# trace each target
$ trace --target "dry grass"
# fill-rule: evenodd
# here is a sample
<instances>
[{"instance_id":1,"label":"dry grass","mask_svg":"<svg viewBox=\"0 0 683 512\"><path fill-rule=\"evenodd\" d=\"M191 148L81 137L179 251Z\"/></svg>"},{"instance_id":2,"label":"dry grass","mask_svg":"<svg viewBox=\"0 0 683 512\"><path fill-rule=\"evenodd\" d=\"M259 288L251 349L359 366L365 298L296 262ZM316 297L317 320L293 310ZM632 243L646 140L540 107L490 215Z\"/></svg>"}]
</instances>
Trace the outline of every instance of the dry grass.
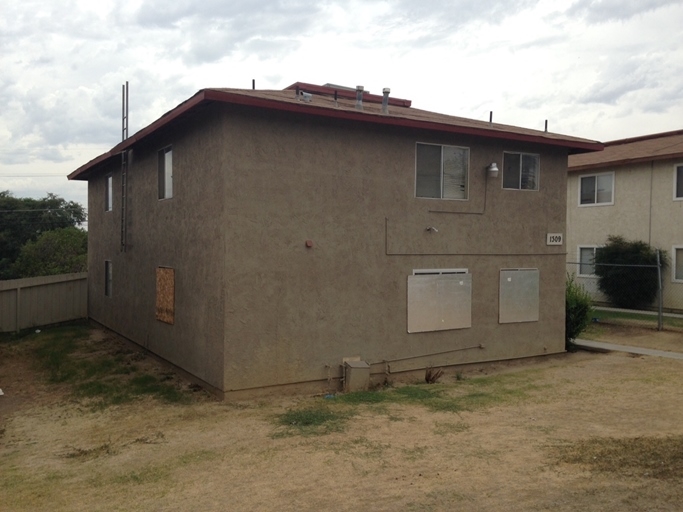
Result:
<instances>
[{"instance_id":1,"label":"dry grass","mask_svg":"<svg viewBox=\"0 0 683 512\"><path fill-rule=\"evenodd\" d=\"M666 480L677 480L683 478L683 435L662 437L611 438L592 438L571 443L553 448L556 456L560 462L585 465L591 470L635 477L645 477Z\"/></svg>"}]
</instances>

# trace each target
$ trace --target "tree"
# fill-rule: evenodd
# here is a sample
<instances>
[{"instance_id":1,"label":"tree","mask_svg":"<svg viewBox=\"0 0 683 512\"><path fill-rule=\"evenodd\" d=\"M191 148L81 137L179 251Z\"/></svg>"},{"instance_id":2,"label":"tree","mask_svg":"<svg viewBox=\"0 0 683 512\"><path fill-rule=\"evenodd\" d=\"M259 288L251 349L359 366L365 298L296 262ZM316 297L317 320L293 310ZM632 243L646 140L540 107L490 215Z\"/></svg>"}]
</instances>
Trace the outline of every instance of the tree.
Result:
<instances>
[{"instance_id":1,"label":"tree","mask_svg":"<svg viewBox=\"0 0 683 512\"><path fill-rule=\"evenodd\" d=\"M598 287L608 297L611 304L619 308L634 309L643 309L651 305L657 296L659 286L657 264L657 249L642 241L630 241L620 236L608 236L608 243L596 251L595 260L595 273L599 278ZM666 251L659 251L662 269L667 266Z\"/></svg>"},{"instance_id":2,"label":"tree","mask_svg":"<svg viewBox=\"0 0 683 512\"><path fill-rule=\"evenodd\" d=\"M44 199L16 198L8 191L0 191L0 280L19 277L13 272L13 264L18 257L22 247L29 241L35 241L43 232L66 227L77 227L86 220L86 214L82 205L73 201L69 201L49 192Z\"/></svg>"},{"instance_id":3,"label":"tree","mask_svg":"<svg viewBox=\"0 0 683 512\"><path fill-rule=\"evenodd\" d=\"M29 241L23 246L17 259L12 268L14 274L21 278L69 273L82 272L87 271L87 232L81 229L73 227L67 227L44 232L34 241Z\"/></svg>"}]
</instances>

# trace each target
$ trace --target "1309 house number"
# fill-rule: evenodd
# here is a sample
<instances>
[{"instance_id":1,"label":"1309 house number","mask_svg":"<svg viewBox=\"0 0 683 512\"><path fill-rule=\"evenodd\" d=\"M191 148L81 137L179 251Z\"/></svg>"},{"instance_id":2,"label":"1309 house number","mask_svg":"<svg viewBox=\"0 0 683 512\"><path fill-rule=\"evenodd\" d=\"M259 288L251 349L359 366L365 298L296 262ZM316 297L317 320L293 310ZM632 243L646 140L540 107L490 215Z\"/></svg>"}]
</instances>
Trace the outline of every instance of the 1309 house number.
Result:
<instances>
[{"instance_id":1,"label":"1309 house number","mask_svg":"<svg viewBox=\"0 0 683 512\"><path fill-rule=\"evenodd\" d=\"M548 233L547 235L546 244L549 245L563 245L563 234L561 233Z\"/></svg>"}]
</instances>

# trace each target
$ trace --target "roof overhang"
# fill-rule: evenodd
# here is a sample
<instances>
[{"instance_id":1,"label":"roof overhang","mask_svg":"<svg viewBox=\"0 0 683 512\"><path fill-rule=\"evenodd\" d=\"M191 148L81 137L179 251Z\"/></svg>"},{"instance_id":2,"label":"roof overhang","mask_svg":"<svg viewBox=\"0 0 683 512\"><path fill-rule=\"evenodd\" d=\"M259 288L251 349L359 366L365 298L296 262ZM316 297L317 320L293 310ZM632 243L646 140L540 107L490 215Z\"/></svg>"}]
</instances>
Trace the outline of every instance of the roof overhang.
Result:
<instances>
[{"instance_id":1,"label":"roof overhang","mask_svg":"<svg viewBox=\"0 0 683 512\"><path fill-rule=\"evenodd\" d=\"M570 154L598 151L603 150L603 143L570 137L564 138L530 130L513 131L511 127L481 122L478 126L456 124L431 120L423 120L397 115L381 115L377 113L347 109L336 109L298 101L283 101L279 99L218 89L202 89L190 98L149 125L115 146L109 151L84 164L68 175L68 180L86 180L100 168L137 143L200 106L212 102L216 102L253 108L362 123L473 136L482 138L514 141L566 148Z\"/></svg>"}]
</instances>

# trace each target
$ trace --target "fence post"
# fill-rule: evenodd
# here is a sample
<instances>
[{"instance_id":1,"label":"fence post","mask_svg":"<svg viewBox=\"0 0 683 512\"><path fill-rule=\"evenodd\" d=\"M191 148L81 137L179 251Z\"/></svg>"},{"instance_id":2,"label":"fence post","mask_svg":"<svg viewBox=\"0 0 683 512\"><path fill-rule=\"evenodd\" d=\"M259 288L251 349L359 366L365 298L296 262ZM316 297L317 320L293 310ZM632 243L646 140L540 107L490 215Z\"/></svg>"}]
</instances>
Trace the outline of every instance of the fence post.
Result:
<instances>
[{"instance_id":1,"label":"fence post","mask_svg":"<svg viewBox=\"0 0 683 512\"><path fill-rule=\"evenodd\" d=\"M661 331L663 330L663 307L662 272L662 268L660 255L660 251L658 248L656 252L657 259L658 281L658 330Z\"/></svg>"}]
</instances>

